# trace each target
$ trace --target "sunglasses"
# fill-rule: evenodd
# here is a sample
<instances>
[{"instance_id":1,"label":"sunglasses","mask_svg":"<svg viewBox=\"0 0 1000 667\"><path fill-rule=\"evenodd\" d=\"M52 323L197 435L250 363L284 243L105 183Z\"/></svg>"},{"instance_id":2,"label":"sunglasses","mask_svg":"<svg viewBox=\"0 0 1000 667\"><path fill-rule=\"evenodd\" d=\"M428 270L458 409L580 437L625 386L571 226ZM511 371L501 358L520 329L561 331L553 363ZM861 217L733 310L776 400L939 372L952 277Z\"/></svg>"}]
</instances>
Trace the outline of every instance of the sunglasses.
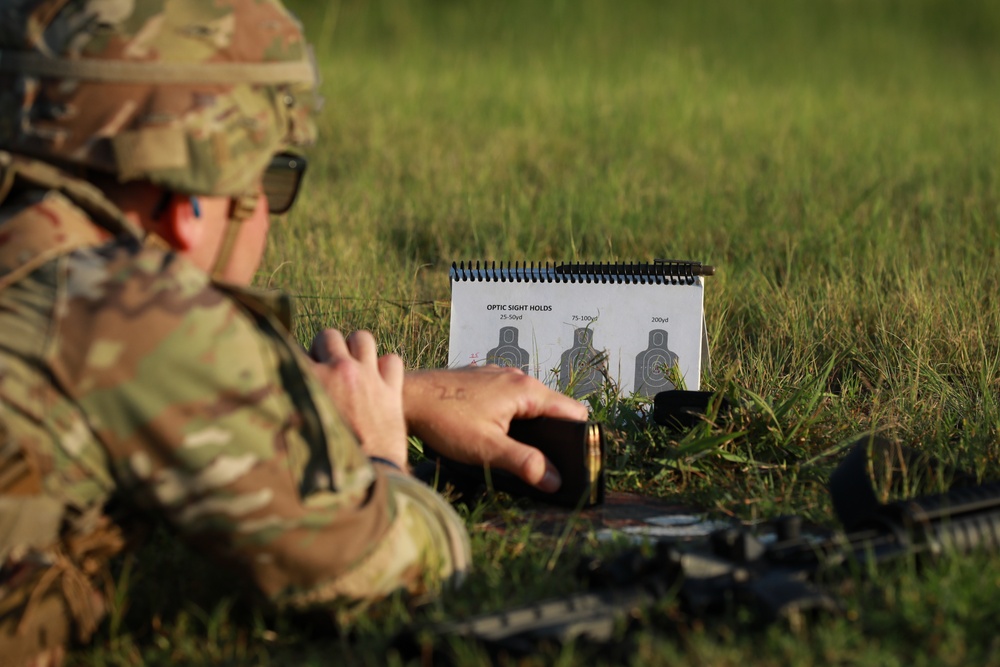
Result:
<instances>
[{"instance_id":1,"label":"sunglasses","mask_svg":"<svg viewBox=\"0 0 1000 667\"><path fill-rule=\"evenodd\" d=\"M269 213L274 214L282 214L288 211L295 202L307 165L306 159L300 155L289 153L279 153L272 158L264 173L262 181L263 191L267 198Z\"/></svg>"}]
</instances>

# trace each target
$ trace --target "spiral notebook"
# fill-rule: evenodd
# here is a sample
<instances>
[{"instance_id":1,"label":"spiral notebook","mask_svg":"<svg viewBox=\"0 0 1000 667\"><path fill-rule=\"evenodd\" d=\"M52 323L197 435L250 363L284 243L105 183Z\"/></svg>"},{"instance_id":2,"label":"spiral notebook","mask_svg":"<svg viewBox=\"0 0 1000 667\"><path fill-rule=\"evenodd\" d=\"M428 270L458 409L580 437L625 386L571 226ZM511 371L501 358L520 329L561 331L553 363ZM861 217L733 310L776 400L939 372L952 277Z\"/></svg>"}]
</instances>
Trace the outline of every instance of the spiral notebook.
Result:
<instances>
[{"instance_id":1,"label":"spiral notebook","mask_svg":"<svg viewBox=\"0 0 1000 667\"><path fill-rule=\"evenodd\" d=\"M465 262L453 264L450 272L452 299L448 364L453 367L490 364L518 367L554 388L581 397L603 388L608 380L622 396L633 393L648 396L676 388L699 389L702 368L709 363L704 314L704 276L714 274L714 268L698 262L660 260L650 263L575 263L539 264Z\"/></svg>"}]
</instances>

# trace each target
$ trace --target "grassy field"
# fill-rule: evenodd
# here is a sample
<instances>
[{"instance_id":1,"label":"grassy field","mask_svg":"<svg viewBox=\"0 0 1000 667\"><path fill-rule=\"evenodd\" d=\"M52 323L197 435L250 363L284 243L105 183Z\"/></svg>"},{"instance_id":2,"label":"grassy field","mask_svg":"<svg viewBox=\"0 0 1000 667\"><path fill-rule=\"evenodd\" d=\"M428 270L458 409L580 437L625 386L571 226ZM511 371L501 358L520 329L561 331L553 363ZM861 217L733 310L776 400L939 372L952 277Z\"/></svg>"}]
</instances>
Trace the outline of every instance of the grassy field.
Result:
<instances>
[{"instance_id":1,"label":"grassy field","mask_svg":"<svg viewBox=\"0 0 1000 667\"><path fill-rule=\"evenodd\" d=\"M683 440L640 421L633 401L594 399L594 415L615 428L611 487L644 492L748 520L792 512L831 522L824 484L843 444L861 432L878 431L989 478L1000 478L1000 122L1000 5L986 0L707 0L703 2L619 0L383 0L312 3L295 2L316 45L326 102L304 196L288 219L276 224L259 284L280 286L299 297L299 337L306 342L319 327L368 328L412 368L446 364L449 308L448 268L453 260L649 260L655 257L692 258L720 267L705 289L714 367L702 384L744 401L748 408L728 427L701 426ZM849 618L817 622L799 631L660 626L639 633L626 658L640 665L1000 664L1000 559L982 556L916 570L907 564L843 586ZM94 647L70 656L77 664L378 664L400 662L386 642L411 617L400 603L389 604L342 636L287 617L262 618L226 592L235 585L156 533L151 546L123 565L120 606ZM476 529L484 513L519 512L493 500L468 512L478 570L466 589L432 606L430 618L452 618L572 588L575 559L600 547L585 533L564 544L530 538L525 526L502 535ZM571 647L537 658L539 664L610 660ZM459 647L463 665L480 662L472 648Z\"/></svg>"}]
</instances>

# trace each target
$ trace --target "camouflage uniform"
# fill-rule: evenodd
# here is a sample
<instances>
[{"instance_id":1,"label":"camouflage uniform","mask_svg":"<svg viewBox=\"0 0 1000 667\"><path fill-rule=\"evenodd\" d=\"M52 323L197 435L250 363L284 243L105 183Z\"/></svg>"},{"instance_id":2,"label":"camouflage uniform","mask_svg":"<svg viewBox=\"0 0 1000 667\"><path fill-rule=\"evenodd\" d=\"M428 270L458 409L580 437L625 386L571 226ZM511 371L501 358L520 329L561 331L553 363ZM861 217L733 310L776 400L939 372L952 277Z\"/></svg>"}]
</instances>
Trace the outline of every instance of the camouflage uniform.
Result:
<instances>
[{"instance_id":1,"label":"camouflage uniform","mask_svg":"<svg viewBox=\"0 0 1000 667\"><path fill-rule=\"evenodd\" d=\"M403 587L416 593L468 569L470 555L464 526L448 505L425 485L384 466L371 464L334 408L291 335L287 300L213 283L204 273L168 250L150 246L98 189L38 159L144 180L178 192L237 195L246 190L275 151L311 138L312 68L297 25L277 2L256 0L35 0L0 1L0 148L0 209L0 564L0 653L11 665L58 654L66 640L89 638L104 613L99 586L109 556L123 549L123 535L103 511L112 496L160 514L194 547L241 569L272 602L299 608L356 605ZM187 84L194 64L206 75L196 84Z\"/></svg>"}]
</instances>

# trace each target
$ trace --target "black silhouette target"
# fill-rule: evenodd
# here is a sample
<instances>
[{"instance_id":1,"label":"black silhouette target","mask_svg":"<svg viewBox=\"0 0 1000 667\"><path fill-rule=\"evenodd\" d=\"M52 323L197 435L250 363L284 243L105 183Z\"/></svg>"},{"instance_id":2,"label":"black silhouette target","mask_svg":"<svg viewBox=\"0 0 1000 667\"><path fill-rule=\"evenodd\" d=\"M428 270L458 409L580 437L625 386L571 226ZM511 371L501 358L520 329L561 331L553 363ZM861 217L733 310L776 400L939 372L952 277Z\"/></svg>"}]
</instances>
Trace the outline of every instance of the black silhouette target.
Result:
<instances>
[{"instance_id":1,"label":"black silhouette target","mask_svg":"<svg viewBox=\"0 0 1000 667\"><path fill-rule=\"evenodd\" d=\"M602 351L597 351L593 346L593 331L587 328L575 328L574 333L574 346L562 353L560 362L558 384L561 390L565 391L572 386L574 397L579 398L599 389L603 381L606 370L606 354Z\"/></svg>"},{"instance_id":2,"label":"black silhouette target","mask_svg":"<svg viewBox=\"0 0 1000 667\"><path fill-rule=\"evenodd\" d=\"M487 355L487 363L507 367L519 368L527 373L530 357L528 351L518 345L519 332L516 327L502 327L499 332L498 346L490 350Z\"/></svg>"},{"instance_id":3,"label":"black silhouette target","mask_svg":"<svg viewBox=\"0 0 1000 667\"><path fill-rule=\"evenodd\" d=\"M637 354L635 366L634 392L651 396L658 392L672 390L676 388L674 384L669 378L670 369L678 364L678 356L667 347L668 335L666 331L661 329L649 331L649 343L647 349Z\"/></svg>"}]
</instances>

